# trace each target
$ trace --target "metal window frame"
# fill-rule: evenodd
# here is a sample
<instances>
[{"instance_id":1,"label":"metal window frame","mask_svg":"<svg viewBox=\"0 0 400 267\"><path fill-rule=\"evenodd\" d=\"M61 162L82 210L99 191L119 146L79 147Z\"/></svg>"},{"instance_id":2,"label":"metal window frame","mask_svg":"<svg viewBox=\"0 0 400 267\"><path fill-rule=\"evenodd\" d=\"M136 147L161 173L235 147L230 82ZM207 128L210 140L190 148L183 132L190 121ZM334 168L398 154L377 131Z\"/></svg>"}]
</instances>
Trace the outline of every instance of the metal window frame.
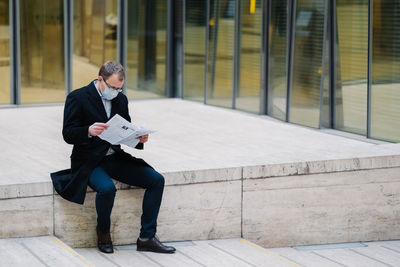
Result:
<instances>
[{"instance_id":1,"label":"metal window frame","mask_svg":"<svg viewBox=\"0 0 400 267\"><path fill-rule=\"evenodd\" d=\"M20 46L20 15L19 11L20 1L18 0L9 0L9 18L10 28L9 26L10 34L10 103L16 105L20 105L21 101L21 77Z\"/></svg>"},{"instance_id":2,"label":"metal window frame","mask_svg":"<svg viewBox=\"0 0 400 267\"><path fill-rule=\"evenodd\" d=\"M128 21L127 17L128 13L128 1L126 0L118 0L117 5L117 15L118 19L117 24L117 47L116 51L117 55L116 56L117 60L125 69L125 75L127 75L127 42L128 32L127 34ZM126 94L127 87L125 81L123 88L123 92Z\"/></svg>"},{"instance_id":3,"label":"metal window frame","mask_svg":"<svg viewBox=\"0 0 400 267\"><path fill-rule=\"evenodd\" d=\"M322 51L321 70L320 90L319 103L319 117L318 128L321 128L322 123L323 109L323 99L324 87L325 75L326 69L325 71L326 64L327 36L328 31L327 30L328 23L329 9L328 0L325 0L324 14L323 39Z\"/></svg>"},{"instance_id":4,"label":"metal window frame","mask_svg":"<svg viewBox=\"0 0 400 267\"><path fill-rule=\"evenodd\" d=\"M177 78L175 68L176 66L174 57L175 53L175 41L174 34L175 36L174 17L174 0L168 0L167 5L167 30L166 35L167 45L166 50L167 48L166 55L166 86L165 91L167 99L173 97L176 95L175 87L176 83L175 82Z\"/></svg>"},{"instance_id":5,"label":"metal window frame","mask_svg":"<svg viewBox=\"0 0 400 267\"><path fill-rule=\"evenodd\" d=\"M207 104L207 98L208 80L208 74L209 68L208 70L209 62L209 37L210 27L209 23L210 19L210 12L211 10L210 5L210 1L212 0L207 0L206 3L206 15L205 17L206 21L205 42L205 46L204 75L204 96L203 103L206 104Z\"/></svg>"},{"instance_id":6,"label":"metal window frame","mask_svg":"<svg viewBox=\"0 0 400 267\"><path fill-rule=\"evenodd\" d=\"M179 79L180 84L180 98L184 100L185 94L185 53L186 43L185 39L186 35L186 1L188 0L182 0L182 39L180 63L180 69L181 71Z\"/></svg>"},{"instance_id":7,"label":"metal window frame","mask_svg":"<svg viewBox=\"0 0 400 267\"><path fill-rule=\"evenodd\" d=\"M269 88L270 90L269 83L270 79L269 62L270 47L269 42L270 42L269 38L270 30L270 20L271 0L263 0L261 3L262 14L261 37L260 62L260 84L259 107L259 114L261 115L268 114L269 104Z\"/></svg>"},{"instance_id":8,"label":"metal window frame","mask_svg":"<svg viewBox=\"0 0 400 267\"><path fill-rule=\"evenodd\" d=\"M366 120L367 127L366 132L367 130L366 136L367 138L371 138L371 132L372 100L372 66L372 59L373 31L373 0L369 0L368 3L368 57L367 78L367 122Z\"/></svg>"},{"instance_id":9,"label":"metal window frame","mask_svg":"<svg viewBox=\"0 0 400 267\"><path fill-rule=\"evenodd\" d=\"M236 99L239 95L240 85L240 75L241 45L241 19L242 21L241 12L241 1L236 0L235 2L235 6L234 29L234 37L233 60L233 75L232 79L233 81L232 86L233 84L232 93L232 109L236 109Z\"/></svg>"},{"instance_id":10,"label":"metal window frame","mask_svg":"<svg viewBox=\"0 0 400 267\"><path fill-rule=\"evenodd\" d=\"M64 6L64 10L63 14L64 24L63 26L64 30L64 70L65 88L65 92L67 96L72 90L73 72L72 73L73 55L73 42L74 38L73 31L73 0L64 0L63 2Z\"/></svg>"},{"instance_id":11,"label":"metal window frame","mask_svg":"<svg viewBox=\"0 0 400 267\"><path fill-rule=\"evenodd\" d=\"M296 16L297 0L289 1L288 12L288 16L290 19L288 24L289 31L288 29L287 50L287 82L286 105L286 122L290 122L290 111L291 101L292 89L293 67L294 46L295 38L295 22Z\"/></svg>"},{"instance_id":12,"label":"metal window frame","mask_svg":"<svg viewBox=\"0 0 400 267\"><path fill-rule=\"evenodd\" d=\"M330 44L329 42L330 50L330 63L329 65L330 69L329 74L330 72L330 80L329 87L330 97L330 126L333 130L337 128L336 107L336 101L337 93L336 89L337 83L336 81L337 77L337 63L336 59L337 53L337 45L336 47L337 39L337 35L336 33L337 29L336 0L330 0L330 29Z\"/></svg>"}]
</instances>

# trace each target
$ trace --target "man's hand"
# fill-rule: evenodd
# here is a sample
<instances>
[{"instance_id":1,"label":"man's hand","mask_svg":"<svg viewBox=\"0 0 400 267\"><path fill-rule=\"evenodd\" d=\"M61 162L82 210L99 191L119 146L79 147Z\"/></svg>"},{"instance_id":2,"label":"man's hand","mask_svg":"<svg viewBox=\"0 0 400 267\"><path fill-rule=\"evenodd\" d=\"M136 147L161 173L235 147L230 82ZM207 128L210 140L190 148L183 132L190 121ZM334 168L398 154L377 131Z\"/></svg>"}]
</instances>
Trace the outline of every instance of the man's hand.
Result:
<instances>
[{"instance_id":1,"label":"man's hand","mask_svg":"<svg viewBox=\"0 0 400 267\"><path fill-rule=\"evenodd\" d=\"M88 132L90 136L95 136L99 135L105 130L109 127L109 125L105 123L102 123L96 122L89 127Z\"/></svg>"},{"instance_id":2,"label":"man's hand","mask_svg":"<svg viewBox=\"0 0 400 267\"><path fill-rule=\"evenodd\" d=\"M148 137L149 135L148 134L146 135L141 136L138 138L140 143L146 143L148 141Z\"/></svg>"}]
</instances>

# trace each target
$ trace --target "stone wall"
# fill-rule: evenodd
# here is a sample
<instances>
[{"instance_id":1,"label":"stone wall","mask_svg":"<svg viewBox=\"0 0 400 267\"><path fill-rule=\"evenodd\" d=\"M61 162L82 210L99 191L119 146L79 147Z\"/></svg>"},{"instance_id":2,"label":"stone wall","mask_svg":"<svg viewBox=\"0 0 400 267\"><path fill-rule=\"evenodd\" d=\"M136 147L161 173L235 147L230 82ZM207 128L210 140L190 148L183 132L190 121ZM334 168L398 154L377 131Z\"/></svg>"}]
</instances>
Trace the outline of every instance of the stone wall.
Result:
<instances>
[{"instance_id":1,"label":"stone wall","mask_svg":"<svg viewBox=\"0 0 400 267\"><path fill-rule=\"evenodd\" d=\"M158 234L163 241L197 240L242 237L263 246L270 247L362 241L400 239L400 156L385 156L383 157L294 163L211 170L205 170L165 173L166 185L158 223ZM95 193L89 190L84 206L71 203L51 192L51 182L38 185L0 186L0 219L3 223L0 233L0 238L34 236L54 234L71 246L79 247L96 246L95 228L96 224L96 216L94 204ZM114 244L128 244L136 242L140 226L141 206L144 190L117 184L118 189L113 211L111 230Z\"/></svg>"}]
</instances>

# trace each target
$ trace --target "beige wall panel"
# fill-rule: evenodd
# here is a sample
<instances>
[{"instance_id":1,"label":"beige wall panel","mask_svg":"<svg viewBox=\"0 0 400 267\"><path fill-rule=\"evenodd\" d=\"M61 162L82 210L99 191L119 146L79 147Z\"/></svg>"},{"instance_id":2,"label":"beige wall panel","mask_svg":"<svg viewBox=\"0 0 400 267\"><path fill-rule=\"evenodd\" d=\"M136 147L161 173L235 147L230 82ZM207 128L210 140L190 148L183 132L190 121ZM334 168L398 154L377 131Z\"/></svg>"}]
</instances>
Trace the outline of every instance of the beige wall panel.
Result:
<instances>
[{"instance_id":1,"label":"beige wall panel","mask_svg":"<svg viewBox=\"0 0 400 267\"><path fill-rule=\"evenodd\" d=\"M400 168L374 170L310 175L261 179L244 181L243 204L243 234L245 238L263 246L270 247L360 241L400 239Z\"/></svg>"},{"instance_id":2,"label":"beige wall panel","mask_svg":"<svg viewBox=\"0 0 400 267\"><path fill-rule=\"evenodd\" d=\"M49 235L53 234L53 196L42 196L40 197L18 198L0 200L0 220L1 224L0 231L0 238L20 237L24 237L45 235Z\"/></svg>"}]
</instances>

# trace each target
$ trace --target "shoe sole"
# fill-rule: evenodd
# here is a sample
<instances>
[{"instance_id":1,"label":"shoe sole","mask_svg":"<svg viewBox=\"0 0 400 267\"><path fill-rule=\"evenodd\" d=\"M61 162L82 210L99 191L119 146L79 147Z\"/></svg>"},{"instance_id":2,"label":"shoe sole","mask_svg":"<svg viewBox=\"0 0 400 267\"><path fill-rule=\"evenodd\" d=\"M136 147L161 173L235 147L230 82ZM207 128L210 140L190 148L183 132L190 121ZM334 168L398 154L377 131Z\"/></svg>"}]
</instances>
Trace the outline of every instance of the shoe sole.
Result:
<instances>
[{"instance_id":1,"label":"shoe sole","mask_svg":"<svg viewBox=\"0 0 400 267\"><path fill-rule=\"evenodd\" d=\"M137 251L146 252L162 253L163 254L171 254L175 252L175 251L166 252L160 251L156 251L149 248L141 248L137 247Z\"/></svg>"}]
</instances>

